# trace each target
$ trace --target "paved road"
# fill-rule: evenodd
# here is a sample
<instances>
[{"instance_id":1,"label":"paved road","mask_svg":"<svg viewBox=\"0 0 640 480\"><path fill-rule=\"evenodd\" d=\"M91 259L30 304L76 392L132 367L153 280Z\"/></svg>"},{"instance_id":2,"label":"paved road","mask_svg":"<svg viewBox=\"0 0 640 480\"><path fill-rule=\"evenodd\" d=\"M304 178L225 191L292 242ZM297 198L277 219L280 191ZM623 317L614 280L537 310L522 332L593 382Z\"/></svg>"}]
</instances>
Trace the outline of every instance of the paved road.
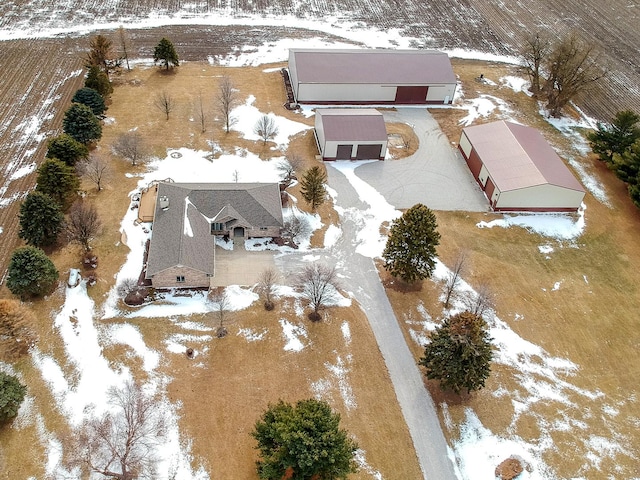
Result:
<instances>
[{"instance_id":1,"label":"paved road","mask_svg":"<svg viewBox=\"0 0 640 480\"><path fill-rule=\"evenodd\" d=\"M380 280L372 259L356 253L355 239L360 228L357 215L353 215L354 210L368 210L369 206L361 201L356 192L343 174L329 166L328 171L329 184L338 193L336 203L346 211L341 217L342 237L330 250L321 254L321 261L337 266L344 277L343 287L352 292L366 314L386 363L403 415L408 426L425 480L447 480L457 478L452 464L447 455L447 445L431 398L423 383L420 372L406 342ZM276 264L286 278L295 275L304 261L299 253L276 257ZM393 440L389 439L391 449Z\"/></svg>"},{"instance_id":2,"label":"paved road","mask_svg":"<svg viewBox=\"0 0 640 480\"><path fill-rule=\"evenodd\" d=\"M461 155L452 146L433 118L425 108L399 108L395 110L381 110L387 122L397 122L412 125L419 140L419 146L415 155L399 160L389 160L382 162L374 162L363 165L357 169L358 176L372 186L386 198L387 202L399 209L406 209L420 202L432 209L440 210L488 211L489 207L488 201L473 177Z\"/></svg>"}]
</instances>

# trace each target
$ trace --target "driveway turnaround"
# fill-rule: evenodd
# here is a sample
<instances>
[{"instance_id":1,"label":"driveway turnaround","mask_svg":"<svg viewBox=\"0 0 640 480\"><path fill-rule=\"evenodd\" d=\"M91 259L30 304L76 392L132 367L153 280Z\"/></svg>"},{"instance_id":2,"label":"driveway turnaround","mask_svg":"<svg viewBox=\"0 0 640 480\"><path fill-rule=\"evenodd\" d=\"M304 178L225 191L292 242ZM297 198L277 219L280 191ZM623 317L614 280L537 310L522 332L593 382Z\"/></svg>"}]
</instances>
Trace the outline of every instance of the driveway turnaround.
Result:
<instances>
[{"instance_id":1,"label":"driveway turnaround","mask_svg":"<svg viewBox=\"0 0 640 480\"><path fill-rule=\"evenodd\" d=\"M337 193L337 205L342 208L341 221L342 237L331 249L314 251L314 257L320 257L318 261L338 267L340 273L344 278L343 284L360 304L366 314L384 359L413 442L418 460L425 479L432 480L449 480L457 478L451 461L448 455L448 449L433 402L423 383L423 379L415 360L408 347L383 287L372 259L356 253L357 235L362 226L356 217L348 213L357 210L365 211L371 207L363 202L344 175L329 165L327 169L329 184ZM283 278L294 278L306 263L304 257L308 252L289 254L275 257L276 265L283 274ZM393 439L389 438L389 448L393 448Z\"/></svg>"},{"instance_id":2,"label":"driveway turnaround","mask_svg":"<svg viewBox=\"0 0 640 480\"><path fill-rule=\"evenodd\" d=\"M407 158L364 163L356 169L356 174L383 195L387 202L399 209L407 209L419 202L434 210L489 211L488 201L473 177L462 157L440 129L437 123L425 108L420 108L399 108L395 110L380 110L383 114L386 122L406 123L412 126L419 140L419 146L415 154Z\"/></svg>"}]
</instances>

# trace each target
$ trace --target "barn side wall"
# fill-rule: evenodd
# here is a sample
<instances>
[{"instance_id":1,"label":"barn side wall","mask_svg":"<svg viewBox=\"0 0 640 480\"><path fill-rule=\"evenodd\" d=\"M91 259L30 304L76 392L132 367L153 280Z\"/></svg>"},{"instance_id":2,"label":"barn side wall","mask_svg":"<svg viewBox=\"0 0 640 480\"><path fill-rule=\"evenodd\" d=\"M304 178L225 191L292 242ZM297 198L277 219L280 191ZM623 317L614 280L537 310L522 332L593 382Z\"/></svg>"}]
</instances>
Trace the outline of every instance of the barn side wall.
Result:
<instances>
[{"instance_id":1,"label":"barn side wall","mask_svg":"<svg viewBox=\"0 0 640 480\"><path fill-rule=\"evenodd\" d=\"M575 211L581 206L585 193L560 187L553 185L546 184L511 191L501 192L494 208L496 210L515 210L548 211Z\"/></svg>"},{"instance_id":2,"label":"barn side wall","mask_svg":"<svg viewBox=\"0 0 640 480\"><path fill-rule=\"evenodd\" d=\"M339 103L352 104L395 104L397 85L365 84L322 84L300 83L296 82L295 90L297 102L304 103L331 104ZM455 92L456 84L446 85L429 86L427 96L424 100L424 104L443 104L445 99L452 100Z\"/></svg>"},{"instance_id":3,"label":"barn side wall","mask_svg":"<svg viewBox=\"0 0 640 480\"><path fill-rule=\"evenodd\" d=\"M336 161L338 145L344 145L351 144L352 146L351 157L352 161L356 159L356 153L359 145L375 145L382 144L381 154L379 160L384 160L387 150L387 139L374 141L326 141L323 154L323 160L328 161Z\"/></svg>"}]
</instances>

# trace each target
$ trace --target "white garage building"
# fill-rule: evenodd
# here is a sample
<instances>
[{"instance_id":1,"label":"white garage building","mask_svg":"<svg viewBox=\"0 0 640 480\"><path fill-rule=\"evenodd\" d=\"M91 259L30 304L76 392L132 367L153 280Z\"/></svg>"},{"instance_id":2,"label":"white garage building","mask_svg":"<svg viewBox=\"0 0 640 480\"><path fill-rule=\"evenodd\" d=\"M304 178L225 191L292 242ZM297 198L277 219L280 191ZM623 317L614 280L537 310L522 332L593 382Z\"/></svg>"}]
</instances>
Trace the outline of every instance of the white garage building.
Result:
<instances>
[{"instance_id":1,"label":"white garage building","mask_svg":"<svg viewBox=\"0 0 640 480\"><path fill-rule=\"evenodd\" d=\"M328 109L317 109L315 113L315 133L318 149L323 159L327 161L340 160L368 160L373 159L384 160L387 149L387 134L383 115L375 109L362 109L358 108L352 109Z\"/></svg>"},{"instance_id":2,"label":"white garage building","mask_svg":"<svg viewBox=\"0 0 640 480\"><path fill-rule=\"evenodd\" d=\"M576 211L582 203L585 193L584 189L554 150L536 129L506 121L499 121L491 123L464 128L460 137L459 148L471 171L488 198L492 208L496 211L530 211L563 212Z\"/></svg>"},{"instance_id":3,"label":"white garage building","mask_svg":"<svg viewBox=\"0 0 640 480\"><path fill-rule=\"evenodd\" d=\"M299 103L326 104L450 104L454 96L457 80L447 54L437 51L421 50L307 49L289 49L289 75L295 101Z\"/></svg>"}]
</instances>

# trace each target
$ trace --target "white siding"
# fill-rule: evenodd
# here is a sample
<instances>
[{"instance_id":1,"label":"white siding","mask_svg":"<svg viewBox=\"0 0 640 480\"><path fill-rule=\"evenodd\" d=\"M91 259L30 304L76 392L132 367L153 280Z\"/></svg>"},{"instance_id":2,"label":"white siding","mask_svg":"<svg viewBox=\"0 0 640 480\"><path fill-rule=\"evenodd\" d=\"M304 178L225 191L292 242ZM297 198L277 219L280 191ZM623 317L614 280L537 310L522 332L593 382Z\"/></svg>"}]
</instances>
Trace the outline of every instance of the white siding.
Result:
<instances>
[{"instance_id":1,"label":"white siding","mask_svg":"<svg viewBox=\"0 0 640 480\"><path fill-rule=\"evenodd\" d=\"M318 146L321 155L326 156L325 152L326 146L325 136L323 126L322 116L316 112L315 119L315 129ZM334 155L335 157L335 152Z\"/></svg>"},{"instance_id":2,"label":"white siding","mask_svg":"<svg viewBox=\"0 0 640 480\"><path fill-rule=\"evenodd\" d=\"M396 94L396 86L352 84L299 84L296 99L301 102L307 101L309 102L320 101L367 102L394 102Z\"/></svg>"},{"instance_id":3,"label":"white siding","mask_svg":"<svg viewBox=\"0 0 640 480\"><path fill-rule=\"evenodd\" d=\"M427 102L444 102L447 97L451 103L455 93L456 85L445 85L429 86L426 98Z\"/></svg>"},{"instance_id":4,"label":"white siding","mask_svg":"<svg viewBox=\"0 0 640 480\"><path fill-rule=\"evenodd\" d=\"M489 174L487 169L485 165L482 165L481 169L478 176L479 177L479 181L482 186L485 187L487 182L487 178L489 177Z\"/></svg>"},{"instance_id":5,"label":"white siding","mask_svg":"<svg viewBox=\"0 0 640 480\"><path fill-rule=\"evenodd\" d=\"M288 62L290 80L294 95L297 102L298 96L298 85L297 70L295 62L295 57L294 52L290 50L289 53L289 64Z\"/></svg>"},{"instance_id":6,"label":"white siding","mask_svg":"<svg viewBox=\"0 0 640 480\"><path fill-rule=\"evenodd\" d=\"M472 146L465 133L463 132L461 135L459 144L461 149L464 153L465 157L469 158L470 155L472 150Z\"/></svg>"},{"instance_id":7,"label":"white siding","mask_svg":"<svg viewBox=\"0 0 640 480\"><path fill-rule=\"evenodd\" d=\"M579 209L585 193L547 184L517 190L502 192L495 208L546 208L553 209L564 208Z\"/></svg>"}]
</instances>

